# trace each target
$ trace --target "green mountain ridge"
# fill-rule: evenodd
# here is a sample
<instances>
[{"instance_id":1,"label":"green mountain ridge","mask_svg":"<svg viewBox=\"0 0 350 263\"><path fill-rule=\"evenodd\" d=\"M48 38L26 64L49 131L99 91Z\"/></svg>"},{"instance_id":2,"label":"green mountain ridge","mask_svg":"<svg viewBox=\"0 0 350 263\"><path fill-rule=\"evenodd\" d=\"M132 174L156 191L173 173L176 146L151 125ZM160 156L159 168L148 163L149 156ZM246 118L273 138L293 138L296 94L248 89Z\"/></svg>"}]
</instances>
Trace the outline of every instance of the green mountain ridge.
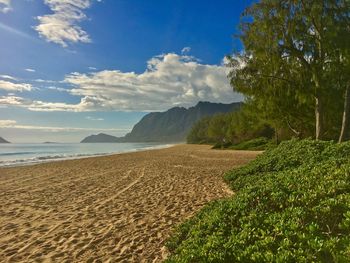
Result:
<instances>
[{"instance_id":1,"label":"green mountain ridge","mask_svg":"<svg viewBox=\"0 0 350 263\"><path fill-rule=\"evenodd\" d=\"M239 102L228 104L204 102L200 102L195 106L187 109L183 107L175 107L163 112L153 112L146 115L134 126L131 132L122 137L117 137L101 133L96 135L92 135L87 137L80 142L84 143L119 142L184 142L188 133L193 125L195 123L202 118L208 116L220 113L225 113L237 110L241 107L242 102Z\"/></svg>"}]
</instances>

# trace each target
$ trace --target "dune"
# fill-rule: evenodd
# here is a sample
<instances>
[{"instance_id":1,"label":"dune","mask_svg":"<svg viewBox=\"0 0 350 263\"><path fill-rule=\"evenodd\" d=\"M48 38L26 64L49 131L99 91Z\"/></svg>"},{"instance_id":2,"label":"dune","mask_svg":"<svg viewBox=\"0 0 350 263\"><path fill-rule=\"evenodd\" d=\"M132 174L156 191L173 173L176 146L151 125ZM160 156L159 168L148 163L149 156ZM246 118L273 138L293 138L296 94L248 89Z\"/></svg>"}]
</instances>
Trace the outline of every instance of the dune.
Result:
<instances>
[{"instance_id":1,"label":"dune","mask_svg":"<svg viewBox=\"0 0 350 263\"><path fill-rule=\"evenodd\" d=\"M164 245L174 226L188 218L210 201L228 196L232 194L221 178L223 173L229 169L243 164L256 157L257 152L210 150L209 146L179 145L170 148L100 157L55 162L29 166L0 169L0 262L109 262L159 262L166 258L167 252Z\"/></svg>"}]
</instances>

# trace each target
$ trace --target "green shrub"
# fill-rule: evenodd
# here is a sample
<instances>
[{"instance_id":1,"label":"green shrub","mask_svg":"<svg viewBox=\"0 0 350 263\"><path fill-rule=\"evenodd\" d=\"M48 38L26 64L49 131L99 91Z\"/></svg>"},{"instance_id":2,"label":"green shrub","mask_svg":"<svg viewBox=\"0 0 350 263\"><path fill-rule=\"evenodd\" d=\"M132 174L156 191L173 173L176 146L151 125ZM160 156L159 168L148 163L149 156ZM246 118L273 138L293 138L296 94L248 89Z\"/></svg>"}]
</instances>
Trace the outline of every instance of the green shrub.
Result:
<instances>
[{"instance_id":1,"label":"green shrub","mask_svg":"<svg viewBox=\"0 0 350 263\"><path fill-rule=\"evenodd\" d=\"M210 203L194 217L178 227L168 242L168 247L171 252L168 262L350 262L350 143L336 144L332 142L318 142L310 140L293 140L281 143L278 147L267 151L246 166L227 173L225 179L237 193L231 198Z\"/></svg>"},{"instance_id":2,"label":"green shrub","mask_svg":"<svg viewBox=\"0 0 350 263\"><path fill-rule=\"evenodd\" d=\"M262 137L258 138L242 142L236 145L231 146L230 149L239 150L265 150L270 148L274 146L274 143L270 140L266 138Z\"/></svg>"},{"instance_id":3,"label":"green shrub","mask_svg":"<svg viewBox=\"0 0 350 263\"><path fill-rule=\"evenodd\" d=\"M231 148L232 144L229 142L225 142L227 143L217 143L213 145L212 149L226 149Z\"/></svg>"}]
</instances>

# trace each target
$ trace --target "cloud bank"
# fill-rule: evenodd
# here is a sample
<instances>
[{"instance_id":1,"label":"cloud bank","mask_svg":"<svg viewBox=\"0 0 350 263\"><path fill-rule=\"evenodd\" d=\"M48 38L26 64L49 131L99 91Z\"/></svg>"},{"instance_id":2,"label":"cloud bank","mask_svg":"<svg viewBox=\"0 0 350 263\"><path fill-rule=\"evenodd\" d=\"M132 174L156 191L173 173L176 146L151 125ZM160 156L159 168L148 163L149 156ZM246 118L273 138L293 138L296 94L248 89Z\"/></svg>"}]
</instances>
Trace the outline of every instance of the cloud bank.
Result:
<instances>
[{"instance_id":1,"label":"cloud bank","mask_svg":"<svg viewBox=\"0 0 350 263\"><path fill-rule=\"evenodd\" d=\"M33 88L31 84L23 83L16 83L9 81L0 79L0 90L12 91L14 92L31 91ZM10 76L3 75L2 77L7 77L7 79L11 80L15 80L15 78L9 78Z\"/></svg>"},{"instance_id":2,"label":"cloud bank","mask_svg":"<svg viewBox=\"0 0 350 263\"><path fill-rule=\"evenodd\" d=\"M59 44L64 47L68 47L68 43L76 43L80 42L85 43L92 42L87 32L84 31L79 25L79 23L87 18L85 14L84 15L84 10L90 8L92 0L44 0L45 4L50 8L53 13L46 15L37 17L39 25L34 28L39 34L43 38L50 42L54 43Z\"/></svg>"},{"instance_id":3,"label":"cloud bank","mask_svg":"<svg viewBox=\"0 0 350 263\"><path fill-rule=\"evenodd\" d=\"M202 64L195 58L185 55L180 55L173 53L169 53L151 58L147 63L147 68L143 73L125 72L117 70L108 70L86 73L72 73L66 76L62 82L71 88L65 89L57 87L49 88L54 91L65 91L71 96L76 96L80 98L80 103L70 104L63 102L49 102L27 99L14 94L0 97L0 106L12 106L23 107L33 111L67 111L78 112L101 111L140 111L144 112L155 111L163 111L175 106L190 107L201 101L228 103L244 100L242 95L232 91L227 78L227 69L222 65L212 65ZM32 88L30 84L15 84L3 79L0 83L0 88L16 91L28 90Z\"/></svg>"},{"instance_id":4,"label":"cloud bank","mask_svg":"<svg viewBox=\"0 0 350 263\"><path fill-rule=\"evenodd\" d=\"M188 56L171 53L154 57L148 61L146 71L140 74L132 72L123 72L116 70L106 70L88 74L72 73L65 78L65 82L74 86L70 93L82 97L82 101L77 107L81 110L91 109L100 110L148 111L165 110L174 106L192 106L199 101L205 101L229 103L235 101L240 101L243 99L241 95L233 92L228 82L226 68L220 65L209 65L201 64L195 59Z\"/></svg>"}]
</instances>

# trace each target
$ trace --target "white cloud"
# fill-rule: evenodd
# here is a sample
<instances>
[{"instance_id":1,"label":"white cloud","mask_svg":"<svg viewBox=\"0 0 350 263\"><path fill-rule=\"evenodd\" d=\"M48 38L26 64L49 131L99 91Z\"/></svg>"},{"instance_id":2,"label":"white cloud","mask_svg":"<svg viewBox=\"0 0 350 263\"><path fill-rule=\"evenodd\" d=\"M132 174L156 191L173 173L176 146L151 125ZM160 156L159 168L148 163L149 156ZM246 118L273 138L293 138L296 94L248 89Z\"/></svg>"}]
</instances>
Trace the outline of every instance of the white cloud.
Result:
<instances>
[{"instance_id":1,"label":"white cloud","mask_svg":"<svg viewBox=\"0 0 350 263\"><path fill-rule=\"evenodd\" d=\"M115 132L128 132L132 129L130 128L98 128L68 127L55 127L47 126L27 125L21 125L16 122L18 121L12 120L0 120L0 128L3 129L14 129L35 130L41 130L54 132L58 132L67 131L65 132L74 131L98 131L98 132L102 130L104 131Z\"/></svg>"},{"instance_id":2,"label":"white cloud","mask_svg":"<svg viewBox=\"0 0 350 263\"><path fill-rule=\"evenodd\" d=\"M0 90L14 91L18 91L20 92L25 91L29 91L33 89L32 85L31 84L23 83L16 83L8 81L2 80L0 80Z\"/></svg>"},{"instance_id":3,"label":"white cloud","mask_svg":"<svg viewBox=\"0 0 350 263\"><path fill-rule=\"evenodd\" d=\"M93 67L88 67L89 70L93 70L94 71L98 69L94 67Z\"/></svg>"},{"instance_id":4,"label":"white cloud","mask_svg":"<svg viewBox=\"0 0 350 263\"><path fill-rule=\"evenodd\" d=\"M89 116L87 116L86 119L94 121L104 121L104 119L102 118L96 118Z\"/></svg>"},{"instance_id":5,"label":"white cloud","mask_svg":"<svg viewBox=\"0 0 350 263\"><path fill-rule=\"evenodd\" d=\"M5 79L17 81L18 79L9 75L0 75L0 78Z\"/></svg>"},{"instance_id":6,"label":"white cloud","mask_svg":"<svg viewBox=\"0 0 350 263\"><path fill-rule=\"evenodd\" d=\"M26 68L25 71L33 73L34 72L35 72L37 71L31 68Z\"/></svg>"},{"instance_id":7,"label":"white cloud","mask_svg":"<svg viewBox=\"0 0 350 263\"><path fill-rule=\"evenodd\" d=\"M186 54L190 52L191 51L191 47L184 47L181 51L182 54Z\"/></svg>"},{"instance_id":8,"label":"white cloud","mask_svg":"<svg viewBox=\"0 0 350 263\"><path fill-rule=\"evenodd\" d=\"M71 111L78 112L101 111L163 111L175 106L181 106L188 107L193 106L200 101L207 101L214 102L229 103L243 100L242 95L232 91L227 78L227 68L222 65L210 65L202 64L194 58L187 56L172 53L154 57L148 61L147 70L139 74L132 72L123 72L116 70L106 70L84 74L75 72L66 76L65 82L73 87L68 89L54 87L48 88L55 90L68 92L72 95L80 97L80 102L75 104L70 104L62 102L48 102L26 99L12 95L0 97L0 105L5 106L11 106L24 107L33 111Z\"/></svg>"},{"instance_id":9,"label":"white cloud","mask_svg":"<svg viewBox=\"0 0 350 263\"><path fill-rule=\"evenodd\" d=\"M28 104L27 100L21 97L16 96L12 95L8 95L10 96L0 96L0 106L4 107L5 106L24 106Z\"/></svg>"},{"instance_id":10,"label":"white cloud","mask_svg":"<svg viewBox=\"0 0 350 263\"><path fill-rule=\"evenodd\" d=\"M88 74L72 73L65 78L66 82L75 86L70 92L74 95L82 96L82 102L78 105L79 110L109 110L142 111L165 110L174 106L192 106L199 101L205 101L229 103L235 101L240 101L243 99L241 95L233 92L229 84L227 77L227 69L223 66L201 64L190 57L171 53L164 55L155 57L149 60L147 70L141 74L137 74L133 72L123 72L116 70L106 70Z\"/></svg>"},{"instance_id":11,"label":"white cloud","mask_svg":"<svg viewBox=\"0 0 350 263\"><path fill-rule=\"evenodd\" d=\"M47 89L61 92L67 92L70 90L63 88L53 86L49 86L48 88L47 86Z\"/></svg>"},{"instance_id":12,"label":"white cloud","mask_svg":"<svg viewBox=\"0 0 350 263\"><path fill-rule=\"evenodd\" d=\"M32 111L71 111L75 112L82 111L78 108L85 103L82 103L82 102L76 105L56 102L55 103L51 102L46 102L28 99L22 97L16 96L12 94L13 95L1 96L0 97L0 107L4 107L11 106L26 108ZM88 111L90 110L85 110Z\"/></svg>"},{"instance_id":13,"label":"white cloud","mask_svg":"<svg viewBox=\"0 0 350 263\"><path fill-rule=\"evenodd\" d=\"M83 11L91 6L91 0L44 0L45 4L50 8L53 13L46 15L37 17L39 24L35 29L41 37L45 38L47 41L59 44L64 47L68 47L68 43L76 43L81 42L86 43L91 42L89 35L77 24L87 18Z\"/></svg>"},{"instance_id":14,"label":"white cloud","mask_svg":"<svg viewBox=\"0 0 350 263\"><path fill-rule=\"evenodd\" d=\"M0 12L6 13L12 10L11 5L11 0L0 0Z\"/></svg>"},{"instance_id":15,"label":"white cloud","mask_svg":"<svg viewBox=\"0 0 350 263\"><path fill-rule=\"evenodd\" d=\"M40 83L57 83L60 81L48 80L40 79L36 79L32 81L34 81Z\"/></svg>"},{"instance_id":16,"label":"white cloud","mask_svg":"<svg viewBox=\"0 0 350 263\"><path fill-rule=\"evenodd\" d=\"M72 111L76 112L83 111L79 109L78 105L62 103L58 102L53 103L53 102L33 101L30 102L25 105L29 110L34 111L48 111L46 112L55 111Z\"/></svg>"},{"instance_id":17,"label":"white cloud","mask_svg":"<svg viewBox=\"0 0 350 263\"><path fill-rule=\"evenodd\" d=\"M90 103L88 98L82 98L80 104L69 104L62 102L46 102L37 100L33 100L13 95L6 96L0 96L0 107L12 106L25 108L32 111L45 111L47 112L62 111L80 112L85 111L94 111L92 106L90 108Z\"/></svg>"}]
</instances>

